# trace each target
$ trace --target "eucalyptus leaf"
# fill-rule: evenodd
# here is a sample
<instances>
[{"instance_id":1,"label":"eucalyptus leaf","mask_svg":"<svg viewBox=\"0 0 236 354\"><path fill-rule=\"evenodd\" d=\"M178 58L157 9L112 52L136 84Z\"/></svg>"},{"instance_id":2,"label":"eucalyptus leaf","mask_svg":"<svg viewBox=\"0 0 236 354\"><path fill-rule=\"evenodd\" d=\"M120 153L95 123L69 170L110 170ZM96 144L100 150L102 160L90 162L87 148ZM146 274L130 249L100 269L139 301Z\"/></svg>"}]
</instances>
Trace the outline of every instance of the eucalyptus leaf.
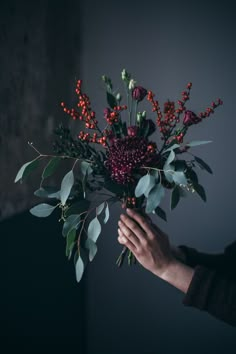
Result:
<instances>
[{"instance_id":1,"label":"eucalyptus leaf","mask_svg":"<svg viewBox=\"0 0 236 354\"><path fill-rule=\"evenodd\" d=\"M67 235L66 242L66 256L70 259L73 249L74 245L75 245L76 233L76 229L71 229Z\"/></svg>"},{"instance_id":2,"label":"eucalyptus leaf","mask_svg":"<svg viewBox=\"0 0 236 354\"><path fill-rule=\"evenodd\" d=\"M45 203L41 203L30 209L30 213L35 216L40 217L46 217L50 215L56 208L58 206L53 206Z\"/></svg>"},{"instance_id":3,"label":"eucalyptus leaf","mask_svg":"<svg viewBox=\"0 0 236 354\"><path fill-rule=\"evenodd\" d=\"M147 196L151 189L155 184L155 177L149 174L147 174L145 175L139 179L138 183L135 189L135 195L137 198L144 194Z\"/></svg>"},{"instance_id":4,"label":"eucalyptus leaf","mask_svg":"<svg viewBox=\"0 0 236 354\"><path fill-rule=\"evenodd\" d=\"M180 145L178 144L173 144L172 146L163 151L163 154L169 151L171 151L180 147Z\"/></svg>"},{"instance_id":5,"label":"eucalyptus leaf","mask_svg":"<svg viewBox=\"0 0 236 354\"><path fill-rule=\"evenodd\" d=\"M195 160L201 168L207 171L208 173L213 174L213 172L209 165L204 161L200 158L196 156L194 156Z\"/></svg>"},{"instance_id":6,"label":"eucalyptus leaf","mask_svg":"<svg viewBox=\"0 0 236 354\"><path fill-rule=\"evenodd\" d=\"M81 257L79 256L76 262L75 266L76 278L77 282L81 282L80 281L83 275L84 271L84 263Z\"/></svg>"},{"instance_id":7,"label":"eucalyptus leaf","mask_svg":"<svg viewBox=\"0 0 236 354\"><path fill-rule=\"evenodd\" d=\"M86 176L90 175L93 171L92 166L91 168L91 163L90 163L86 161L82 161L80 165L81 167L81 171L84 176Z\"/></svg>"},{"instance_id":8,"label":"eucalyptus leaf","mask_svg":"<svg viewBox=\"0 0 236 354\"><path fill-rule=\"evenodd\" d=\"M160 182L159 184L155 185L148 195L145 212L148 213L150 213L157 208L157 207L160 203L163 197L164 197L165 191L164 187L163 187Z\"/></svg>"},{"instance_id":9,"label":"eucalyptus leaf","mask_svg":"<svg viewBox=\"0 0 236 354\"><path fill-rule=\"evenodd\" d=\"M53 195L58 192L58 189L55 187L42 187L40 188L34 192L34 194L35 196L43 198L47 198L51 195Z\"/></svg>"},{"instance_id":10,"label":"eucalyptus leaf","mask_svg":"<svg viewBox=\"0 0 236 354\"><path fill-rule=\"evenodd\" d=\"M26 163L21 167L16 176L14 181L15 183L26 178L38 165L39 164L39 160L38 158Z\"/></svg>"},{"instance_id":11,"label":"eucalyptus leaf","mask_svg":"<svg viewBox=\"0 0 236 354\"><path fill-rule=\"evenodd\" d=\"M173 174L173 180L176 184L180 184L187 185L187 180L185 175L184 172L179 171L175 171Z\"/></svg>"},{"instance_id":12,"label":"eucalyptus leaf","mask_svg":"<svg viewBox=\"0 0 236 354\"><path fill-rule=\"evenodd\" d=\"M53 157L48 163L44 169L42 174L42 178L44 179L50 177L55 171L58 166L61 159L61 157Z\"/></svg>"},{"instance_id":13,"label":"eucalyptus leaf","mask_svg":"<svg viewBox=\"0 0 236 354\"><path fill-rule=\"evenodd\" d=\"M72 215L68 216L63 225L62 234L65 238L69 232L73 229L77 229L78 226L80 222L80 215L76 214L78 215Z\"/></svg>"},{"instance_id":14,"label":"eucalyptus leaf","mask_svg":"<svg viewBox=\"0 0 236 354\"><path fill-rule=\"evenodd\" d=\"M168 165L172 164L171 163L175 158L175 154L173 150L171 150L169 155L167 159L165 164Z\"/></svg>"},{"instance_id":15,"label":"eucalyptus leaf","mask_svg":"<svg viewBox=\"0 0 236 354\"><path fill-rule=\"evenodd\" d=\"M173 181L173 173L175 172L174 170L174 166L172 165L167 165L165 164L163 168L164 174L168 182L172 183Z\"/></svg>"},{"instance_id":16,"label":"eucalyptus leaf","mask_svg":"<svg viewBox=\"0 0 236 354\"><path fill-rule=\"evenodd\" d=\"M106 204L105 213L104 224L106 224L109 219L110 214L109 211L109 206L107 202Z\"/></svg>"},{"instance_id":17,"label":"eucalyptus leaf","mask_svg":"<svg viewBox=\"0 0 236 354\"><path fill-rule=\"evenodd\" d=\"M172 190L171 197L171 210L172 210L176 207L179 202L180 198L179 187L177 186Z\"/></svg>"},{"instance_id":18,"label":"eucalyptus leaf","mask_svg":"<svg viewBox=\"0 0 236 354\"><path fill-rule=\"evenodd\" d=\"M97 216L101 214L105 206L105 202L101 203L96 209L96 212Z\"/></svg>"},{"instance_id":19,"label":"eucalyptus leaf","mask_svg":"<svg viewBox=\"0 0 236 354\"><path fill-rule=\"evenodd\" d=\"M61 202L62 205L66 205L65 204L70 194L71 189L74 183L74 177L73 170L71 170L65 175L62 181L61 186L60 194Z\"/></svg>"},{"instance_id":20,"label":"eucalyptus leaf","mask_svg":"<svg viewBox=\"0 0 236 354\"><path fill-rule=\"evenodd\" d=\"M101 225L97 217L96 217L90 221L87 232L89 238L95 242L97 241L99 234L100 236L101 230Z\"/></svg>"},{"instance_id":21,"label":"eucalyptus leaf","mask_svg":"<svg viewBox=\"0 0 236 354\"><path fill-rule=\"evenodd\" d=\"M193 141L191 142L186 144L186 146L191 147L193 147L206 144L211 143L213 142L211 141Z\"/></svg>"},{"instance_id":22,"label":"eucalyptus leaf","mask_svg":"<svg viewBox=\"0 0 236 354\"><path fill-rule=\"evenodd\" d=\"M94 258L97 252L97 246L96 244L92 239L88 238L85 243L85 247L89 250L89 261L91 262Z\"/></svg>"}]
</instances>

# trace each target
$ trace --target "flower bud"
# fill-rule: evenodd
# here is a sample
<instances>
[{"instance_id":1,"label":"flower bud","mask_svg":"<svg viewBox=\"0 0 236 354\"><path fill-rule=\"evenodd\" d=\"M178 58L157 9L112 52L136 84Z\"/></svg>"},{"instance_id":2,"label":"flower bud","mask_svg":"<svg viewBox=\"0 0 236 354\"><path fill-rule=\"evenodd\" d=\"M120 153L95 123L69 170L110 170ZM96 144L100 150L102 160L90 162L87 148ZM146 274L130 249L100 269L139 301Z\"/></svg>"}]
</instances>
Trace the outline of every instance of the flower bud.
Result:
<instances>
[{"instance_id":1,"label":"flower bud","mask_svg":"<svg viewBox=\"0 0 236 354\"><path fill-rule=\"evenodd\" d=\"M147 94L147 90L144 88L140 86L137 86L133 88L132 95L133 99L134 99L139 102L143 100Z\"/></svg>"},{"instance_id":2,"label":"flower bud","mask_svg":"<svg viewBox=\"0 0 236 354\"><path fill-rule=\"evenodd\" d=\"M121 73L121 77L123 81L129 81L130 79L130 74L125 70L127 69L123 69Z\"/></svg>"},{"instance_id":3,"label":"flower bud","mask_svg":"<svg viewBox=\"0 0 236 354\"><path fill-rule=\"evenodd\" d=\"M120 93L117 93L116 96L116 100L119 102L121 99L122 98Z\"/></svg>"},{"instance_id":4,"label":"flower bud","mask_svg":"<svg viewBox=\"0 0 236 354\"><path fill-rule=\"evenodd\" d=\"M142 114L143 113L139 112L137 114L137 123L140 124L142 122L143 118Z\"/></svg>"},{"instance_id":5,"label":"flower bud","mask_svg":"<svg viewBox=\"0 0 236 354\"><path fill-rule=\"evenodd\" d=\"M199 123L201 120L201 118L200 118L193 112L189 110L185 111L185 114L183 120L183 124L186 126L191 126L191 125Z\"/></svg>"},{"instance_id":6,"label":"flower bud","mask_svg":"<svg viewBox=\"0 0 236 354\"><path fill-rule=\"evenodd\" d=\"M129 82L129 87L128 85L129 90L133 90L135 86L136 82L136 80L135 82L132 78Z\"/></svg>"},{"instance_id":7,"label":"flower bud","mask_svg":"<svg viewBox=\"0 0 236 354\"><path fill-rule=\"evenodd\" d=\"M142 118L146 118L146 111L143 111L142 114Z\"/></svg>"}]
</instances>

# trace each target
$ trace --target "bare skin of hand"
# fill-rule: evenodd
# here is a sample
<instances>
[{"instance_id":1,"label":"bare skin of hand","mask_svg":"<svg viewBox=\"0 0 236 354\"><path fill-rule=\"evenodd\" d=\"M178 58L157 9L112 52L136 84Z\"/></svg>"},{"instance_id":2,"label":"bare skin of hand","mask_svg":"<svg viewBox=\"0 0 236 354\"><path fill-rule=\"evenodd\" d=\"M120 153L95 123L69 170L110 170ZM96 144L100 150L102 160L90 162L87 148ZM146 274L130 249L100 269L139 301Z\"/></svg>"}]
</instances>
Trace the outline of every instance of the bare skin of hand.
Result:
<instances>
[{"instance_id":1,"label":"bare skin of hand","mask_svg":"<svg viewBox=\"0 0 236 354\"><path fill-rule=\"evenodd\" d=\"M133 253L135 257L142 266L164 280L186 293L191 281L194 271L193 269L187 266L175 258L172 251L173 248L170 244L168 236L156 225L154 225L148 216L144 216L132 209L127 209L127 215L121 214L118 224L119 225L118 232L119 235L118 242L124 245Z\"/></svg>"}]
</instances>

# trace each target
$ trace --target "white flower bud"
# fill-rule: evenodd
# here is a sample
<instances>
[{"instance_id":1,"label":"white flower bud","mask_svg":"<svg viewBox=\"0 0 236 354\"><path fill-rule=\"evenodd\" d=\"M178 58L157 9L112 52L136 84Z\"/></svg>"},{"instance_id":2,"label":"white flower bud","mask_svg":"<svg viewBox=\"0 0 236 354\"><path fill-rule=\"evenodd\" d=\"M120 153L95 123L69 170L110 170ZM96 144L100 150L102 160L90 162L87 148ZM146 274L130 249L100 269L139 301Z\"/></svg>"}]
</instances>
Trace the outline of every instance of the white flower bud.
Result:
<instances>
[{"instance_id":1,"label":"white flower bud","mask_svg":"<svg viewBox=\"0 0 236 354\"><path fill-rule=\"evenodd\" d=\"M134 88L136 84L136 80L135 82L132 78L129 82L129 90L135 89Z\"/></svg>"}]
</instances>

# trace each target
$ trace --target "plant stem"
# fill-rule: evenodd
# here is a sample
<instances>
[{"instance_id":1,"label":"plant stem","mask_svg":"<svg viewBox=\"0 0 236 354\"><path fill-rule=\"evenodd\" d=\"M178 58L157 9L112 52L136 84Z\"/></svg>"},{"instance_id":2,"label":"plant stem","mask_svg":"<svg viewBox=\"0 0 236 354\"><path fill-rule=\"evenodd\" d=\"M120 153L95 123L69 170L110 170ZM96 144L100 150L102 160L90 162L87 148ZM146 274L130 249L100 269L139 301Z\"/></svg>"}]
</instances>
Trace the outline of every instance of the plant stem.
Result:
<instances>
[{"instance_id":1,"label":"plant stem","mask_svg":"<svg viewBox=\"0 0 236 354\"><path fill-rule=\"evenodd\" d=\"M129 250L124 246L121 253L120 254L116 262L116 265L117 263L118 267L121 267L123 263L124 259L125 256L127 251Z\"/></svg>"}]
</instances>

